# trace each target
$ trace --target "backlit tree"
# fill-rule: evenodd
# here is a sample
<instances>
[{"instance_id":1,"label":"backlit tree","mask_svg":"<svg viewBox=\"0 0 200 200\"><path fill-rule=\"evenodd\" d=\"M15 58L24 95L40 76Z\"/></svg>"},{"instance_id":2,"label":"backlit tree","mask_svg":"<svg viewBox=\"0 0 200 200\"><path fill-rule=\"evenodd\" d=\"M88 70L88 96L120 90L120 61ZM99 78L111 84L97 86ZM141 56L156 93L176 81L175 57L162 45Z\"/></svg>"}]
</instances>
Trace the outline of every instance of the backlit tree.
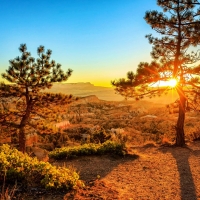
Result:
<instances>
[{"instance_id":1,"label":"backlit tree","mask_svg":"<svg viewBox=\"0 0 200 200\"><path fill-rule=\"evenodd\" d=\"M174 88L177 92L179 97L179 112L176 126L176 145L181 146L185 145L184 125L186 109L193 106L194 107L198 100L200 85L200 67L199 63L200 59L200 52L196 49L200 43L200 2L197 0L157 0L157 4L164 10L162 12L154 11L150 11L146 12L145 17L146 22L157 32L160 37L153 37L151 34L146 36L149 40L149 41L153 46L151 54L153 61L150 63L141 62L138 66L136 73L128 72L127 78L112 81L112 84L117 92L118 93L128 98L133 98L140 99L144 97L152 97L156 95L160 95L169 91L172 87L150 87L155 83L159 83L161 81L167 81L173 79L177 81L176 87ZM191 47L197 51L192 52Z\"/></svg>"}]
</instances>

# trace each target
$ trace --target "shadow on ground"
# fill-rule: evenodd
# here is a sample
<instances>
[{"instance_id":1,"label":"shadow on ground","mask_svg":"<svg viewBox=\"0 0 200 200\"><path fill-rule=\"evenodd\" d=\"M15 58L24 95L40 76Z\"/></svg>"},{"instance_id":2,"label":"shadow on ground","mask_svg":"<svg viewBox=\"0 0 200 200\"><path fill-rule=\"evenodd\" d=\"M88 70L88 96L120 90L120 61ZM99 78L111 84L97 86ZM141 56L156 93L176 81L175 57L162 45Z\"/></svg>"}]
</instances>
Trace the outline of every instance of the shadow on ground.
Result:
<instances>
[{"instance_id":1,"label":"shadow on ground","mask_svg":"<svg viewBox=\"0 0 200 200\"><path fill-rule=\"evenodd\" d=\"M189 158L192 156L198 157L199 160L200 158L200 150L196 150L187 146L182 148L178 147L160 147L159 150L164 153L171 153L171 154L174 158L176 161L177 167L179 174L180 180L181 200L198 200L199 198L197 195L195 184L192 173L191 168L189 162Z\"/></svg>"},{"instance_id":2,"label":"shadow on ground","mask_svg":"<svg viewBox=\"0 0 200 200\"><path fill-rule=\"evenodd\" d=\"M126 162L132 161L140 157L134 154L128 154L124 156L121 156L105 155L99 156L85 156L69 160L61 161L54 162L54 165L59 166L65 166L69 168L73 168L79 173L80 177L81 180L85 181L86 185L87 184L97 179L105 177L108 174L116 167L120 164L122 164Z\"/></svg>"},{"instance_id":3,"label":"shadow on ground","mask_svg":"<svg viewBox=\"0 0 200 200\"><path fill-rule=\"evenodd\" d=\"M133 161L139 157L140 156L138 156L134 154L129 154L125 156L101 155L103 156L85 156L70 160L64 161L55 162L54 164L58 166L65 166L69 168L73 168L79 173L81 181L82 179L86 185L87 186L83 189L79 189L79 190L74 196L70 193L66 194L64 198L66 200L72 200L70 199L76 200L97 199L118 200L118 191L112 189L112 185L110 185L101 180L101 178L105 177L107 175L113 170L119 166L117 165L123 164L127 162Z\"/></svg>"}]
</instances>

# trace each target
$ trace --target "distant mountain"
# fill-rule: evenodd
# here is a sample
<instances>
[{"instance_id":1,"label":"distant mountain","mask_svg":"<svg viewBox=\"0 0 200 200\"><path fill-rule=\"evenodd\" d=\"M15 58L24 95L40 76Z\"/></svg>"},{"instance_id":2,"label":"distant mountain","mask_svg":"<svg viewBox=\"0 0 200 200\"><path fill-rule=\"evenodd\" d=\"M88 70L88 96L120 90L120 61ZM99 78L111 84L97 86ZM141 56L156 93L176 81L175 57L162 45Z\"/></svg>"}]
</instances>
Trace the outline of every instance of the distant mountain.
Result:
<instances>
[{"instance_id":1,"label":"distant mountain","mask_svg":"<svg viewBox=\"0 0 200 200\"><path fill-rule=\"evenodd\" d=\"M57 93L71 94L78 97L82 97L91 96L95 95L98 99L102 100L113 101L122 101L125 99L122 96L115 93L114 88L98 86L95 86L89 82L84 83L82 82L78 83L55 83L51 89L47 89L44 91L48 92ZM172 91L167 94L168 95L163 95L160 97L156 97L151 99L147 98L144 99L144 100L160 104L166 104L174 102L178 97L178 95Z\"/></svg>"},{"instance_id":2,"label":"distant mountain","mask_svg":"<svg viewBox=\"0 0 200 200\"><path fill-rule=\"evenodd\" d=\"M95 95L88 95L90 96L78 97L80 98L76 101L72 103L75 104L85 104L91 102L89 103L94 102L98 103L102 101Z\"/></svg>"},{"instance_id":3,"label":"distant mountain","mask_svg":"<svg viewBox=\"0 0 200 200\"><path fill-rule=\"evenodd\" d=\"M84 83L80 82L81 83L55 83L51 89L47 89L44 91L48 92L57 93L71 94L78 97L81 97L93 95L97 96L98 98L102 100L113 101L121 101L125 99L121 96L116 94L115 93L114 89L109 87L95 86L92 84L88 82Z\"/></svg>"}]
</instances>

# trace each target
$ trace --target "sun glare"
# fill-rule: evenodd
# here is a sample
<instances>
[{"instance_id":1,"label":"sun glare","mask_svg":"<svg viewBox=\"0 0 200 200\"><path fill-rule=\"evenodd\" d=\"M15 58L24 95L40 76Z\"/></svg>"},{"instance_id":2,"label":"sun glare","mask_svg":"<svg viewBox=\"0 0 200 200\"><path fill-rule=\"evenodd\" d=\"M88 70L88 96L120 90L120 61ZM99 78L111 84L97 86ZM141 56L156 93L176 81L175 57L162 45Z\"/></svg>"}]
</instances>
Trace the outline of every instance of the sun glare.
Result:
<instances>
[{"instance_id":1,"label":"sun glare","mask_svg":"<svg viewBox=\"0 0 200 200\"><path fill-rule=\"evenodd\" d=\"M175 87L177 84L177 80L175 79L171 79L167 81L167 85L173 87Z\"/></svg>"},{"instance_id":2,"label":"sun glare","mask_svg":"<svg viewBox=\"0 0 200 200\"><path fill-rule=\"evenodd\" d=\"M167 81L162 81L156 82L156 83L151 86L153 87L168 87L175 88L176 87L178 83L177 79L170 79Z\"/></svg>"}]
</instances>

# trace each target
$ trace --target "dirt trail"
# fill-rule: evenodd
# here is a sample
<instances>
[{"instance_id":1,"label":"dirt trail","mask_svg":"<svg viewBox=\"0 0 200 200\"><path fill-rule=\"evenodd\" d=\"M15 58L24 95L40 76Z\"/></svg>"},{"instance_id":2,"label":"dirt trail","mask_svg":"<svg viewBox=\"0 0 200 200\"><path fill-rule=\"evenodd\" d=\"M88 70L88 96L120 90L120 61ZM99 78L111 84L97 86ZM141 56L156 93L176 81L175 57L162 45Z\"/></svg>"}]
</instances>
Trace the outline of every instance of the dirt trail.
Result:
<instances>
[{"instance_id":1,"label":"dirt trail","mask_svg":"<svg viewBox=\"0 0 200 200\"><path fill-rule=\"evenodd\" d=\"M55 165L70 167L75 168L79 173L82 180L86 183L86 187L77 191L75 194L73 191L65 195L64 199L67 200L142 200L200 200L200 141L189 144L186 148L164 147L155 147L154 145L138 146L133 146L129 148L130 154L124 157L102 156L86 156L64 161L54 162ZM38 195L37 199L51 200L55 199L59 200L63 200L63 195L47 195L46 196ZM30 199L36 199L35 198L28 198Z\"/></svg>"},{"instance_id":2,"label":"dirt trail","mask_svg":"<svg viewBox=\"0 0 200 200\"><path fill-rule=\"evenodd\" d=\"M149 145L142 147L131 147L132 155L122 158L115 158L107 156L95 157L89 156L65 162L66 166L74 166L80 173L81 178L86 182L87 186L84 190L80 190L73 199L113 199L126 200L130 199L137 200L156 200L160 199L165 200L200 200L200 142L196 142L189 145L185 148L163 147L156 147ZM69 194L66 195L66 199L71 199ZM101 179L97 180L97 175L99 175ZM134 156L135 152L139 157Z\"/></svg>"}]
</instances>

